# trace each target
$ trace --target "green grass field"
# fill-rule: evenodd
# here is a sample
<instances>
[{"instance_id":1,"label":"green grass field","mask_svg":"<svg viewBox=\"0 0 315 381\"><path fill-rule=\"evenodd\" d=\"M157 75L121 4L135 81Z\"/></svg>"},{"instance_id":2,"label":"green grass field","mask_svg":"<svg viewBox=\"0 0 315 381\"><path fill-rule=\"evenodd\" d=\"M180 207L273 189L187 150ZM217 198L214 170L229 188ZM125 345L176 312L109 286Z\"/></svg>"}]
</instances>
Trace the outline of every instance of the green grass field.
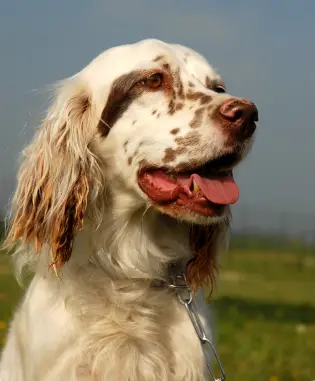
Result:
<instances>
[{"instance_id":1,"label":"green grass field","mask_svg":"<svg viewBox=\"0 0 315 381\"><path fill-rule=\"evenodd\" d=\"M218 349L228 376L228 381L248 380L253 381L311 381L315 379L315 255L294 252L274 251L255 251L251 250L232 250L227 254L222 262L221 279L214 294L214 299L219 335L217 339L218 343ZM303 255L303 261L298 257Z\"/></svg>"},{"instance_id":2,"label":"green grass field","mask_svg":"<svg viewBox=\"0 0 315 381\"><path fill-rule=\"evenodd\" d=\"M220 280L213 295L213 303L215 307L218 351L227 374L227 381L311 381L315 379L315 253L298 252L295 248L275 251L268 247L258 251L251 246L243 250L233 249L222 259ZM0 341L3 342L8 321L21 293L13 277L7 260L3 258L0 262Z\"/></svg>"}]
</instances>

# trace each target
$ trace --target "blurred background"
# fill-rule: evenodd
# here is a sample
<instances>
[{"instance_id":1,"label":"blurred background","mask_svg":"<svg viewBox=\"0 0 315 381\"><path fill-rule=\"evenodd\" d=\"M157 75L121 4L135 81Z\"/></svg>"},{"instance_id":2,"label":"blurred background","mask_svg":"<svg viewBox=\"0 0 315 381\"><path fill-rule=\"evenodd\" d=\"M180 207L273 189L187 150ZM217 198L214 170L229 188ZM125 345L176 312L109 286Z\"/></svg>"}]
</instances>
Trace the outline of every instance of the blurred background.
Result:
<instances>
[{"instance_id":1,"label":"blurred background","mask_svg":"<svg viewBox=\"0 0 315 381\"><path fill-rule=\"evenodd\" d=\"M14 187L19 153L32 136L34 129L47 107L46 85L74 74L102 51L112 46L133 42L146 38L156 38L189 46L203 54L219 71L225 79L229 93L252 99L260 110L260 121L254 147L246 162L237 170L236 177L241 190L241 198L233 213L231 249L221 260L221 275L213 297L216 320L218 350L230 381L311 381L315 379L315 185L314 145L315 141L314 109L315 105L315 0L309 0L204 0L153 1L149 0L66 0L43 1L39 0L11 0L0 2L0 21L1 66L0 75L0 209L2 222ZM8 320L23 291L15 283L6 253L0 253L0 342L4 343Z\"/></svg>"}]
</instances>

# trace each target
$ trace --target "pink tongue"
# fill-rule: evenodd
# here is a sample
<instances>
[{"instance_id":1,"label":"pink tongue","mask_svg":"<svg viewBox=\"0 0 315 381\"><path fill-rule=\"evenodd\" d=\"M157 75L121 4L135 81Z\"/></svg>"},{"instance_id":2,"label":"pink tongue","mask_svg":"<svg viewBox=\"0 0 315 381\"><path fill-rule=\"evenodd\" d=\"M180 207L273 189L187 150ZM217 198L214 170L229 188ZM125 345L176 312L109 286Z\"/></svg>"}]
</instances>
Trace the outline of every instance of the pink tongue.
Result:
<instances>
[{"instance_id":1,"label":"pink tongue","mask_svg":"<svg viewBox=\"0 0 315 381\"><path fill-rule=\"evenodd\" d=\"M233 177L229 177L214 179L210 179L201 177L197 174L193 174L191 177L198 185L206 198L213 203L218 204L224 205L233 204L237 202L239 195L239 189L234 181Z\"/></svg>"}]
</instances>

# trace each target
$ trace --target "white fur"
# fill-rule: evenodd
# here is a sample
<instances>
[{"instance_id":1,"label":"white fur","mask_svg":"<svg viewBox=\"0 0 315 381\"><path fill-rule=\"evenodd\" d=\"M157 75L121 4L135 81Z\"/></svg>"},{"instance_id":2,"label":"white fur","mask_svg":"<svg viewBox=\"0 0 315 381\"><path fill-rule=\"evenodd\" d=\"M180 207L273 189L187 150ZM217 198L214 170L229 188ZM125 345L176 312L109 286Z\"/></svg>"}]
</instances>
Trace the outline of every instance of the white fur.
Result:
<instances>
[{"instance_id":1,"label":"white fur","mask_svg":"<svg viewBox=\"0 0 315 381\"><path fill-rule=\"evenodd\" d=\"M119 119L106 138L100 137L96 129L113 82L121 75L137 69L154 69L160 65L154 58L162 53L173 69L180 68L185 92L189 80L195 84L194 91L201 91L213 97L213 104L218 105L231 96L205 89L205 77L219 78L203 57L191 50L177 45L170 45L154 40L147 40L131 45L110 49L99 56L78 74L62 83L58 89L55 101L33 142L25 153L24 165L19 175L19 184L15 201L17 209L27 191L40 186L47 176L53 183L53 194L51 207L44 218L48 226L69 195L69 190L81 174L77 163L90 179L89 197L84 229L77 233L70 261L61 268L58 280L50 267L51 257L49 242L43 245L40 253L36 254L32 244L21 242L15 255L18 270L30 265L35 275L20 306L16 310L0 362L0 381L206 381L205 366L200 344L185 310L173 293L163 288L151 288L150 281L165 278L168 264L173 261L185 263L191 258L188 240L188 225L156 210L137 185L137 173L141 160L145 159L162 166L165 149L175 147L172 129L180 127L180 137L191 131L189 125L199 104L185 102L184 107L173 115L168 115L165 97L160 91L145 94L136 99ZM177 157L172 166L192 159L209 160L230 149L224 146L225 137L211 120L204 120L198 132L201 136L200 144ZM87 115L71 114L77 95L82 93L87 95L92 106ZM42 174L32 179L30 168L40 155L44 164ZM198 299L202 316L209 320L208 308L200 293ZM188 215L182 219L211 223L212 219ZM161 114L158 119L151 113L155 108ZM127 166L128 156L133 156L132 164ZM123 147L127 140L128 145L125 153Z\"/></svg>"}]
</instances>

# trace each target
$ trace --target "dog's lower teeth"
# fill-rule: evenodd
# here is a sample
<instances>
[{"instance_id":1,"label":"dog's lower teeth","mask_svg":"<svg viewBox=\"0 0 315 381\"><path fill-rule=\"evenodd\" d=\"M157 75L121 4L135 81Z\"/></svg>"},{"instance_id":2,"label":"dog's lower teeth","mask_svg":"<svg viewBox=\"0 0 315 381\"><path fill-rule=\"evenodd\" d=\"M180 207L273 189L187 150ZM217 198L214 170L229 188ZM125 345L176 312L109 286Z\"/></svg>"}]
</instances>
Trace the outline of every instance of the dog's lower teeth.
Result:
<instances>
[{"instance_id":1,"label":"dog's lower teeth","mask_svg":"<svg viewBox=\"0 0 315 381\"><path fill-rule=\"evenodd\" d=\"M200 191L200 188L198 184L193 180L193 192L196 193Z\"/></svg>"}]
</instances>

